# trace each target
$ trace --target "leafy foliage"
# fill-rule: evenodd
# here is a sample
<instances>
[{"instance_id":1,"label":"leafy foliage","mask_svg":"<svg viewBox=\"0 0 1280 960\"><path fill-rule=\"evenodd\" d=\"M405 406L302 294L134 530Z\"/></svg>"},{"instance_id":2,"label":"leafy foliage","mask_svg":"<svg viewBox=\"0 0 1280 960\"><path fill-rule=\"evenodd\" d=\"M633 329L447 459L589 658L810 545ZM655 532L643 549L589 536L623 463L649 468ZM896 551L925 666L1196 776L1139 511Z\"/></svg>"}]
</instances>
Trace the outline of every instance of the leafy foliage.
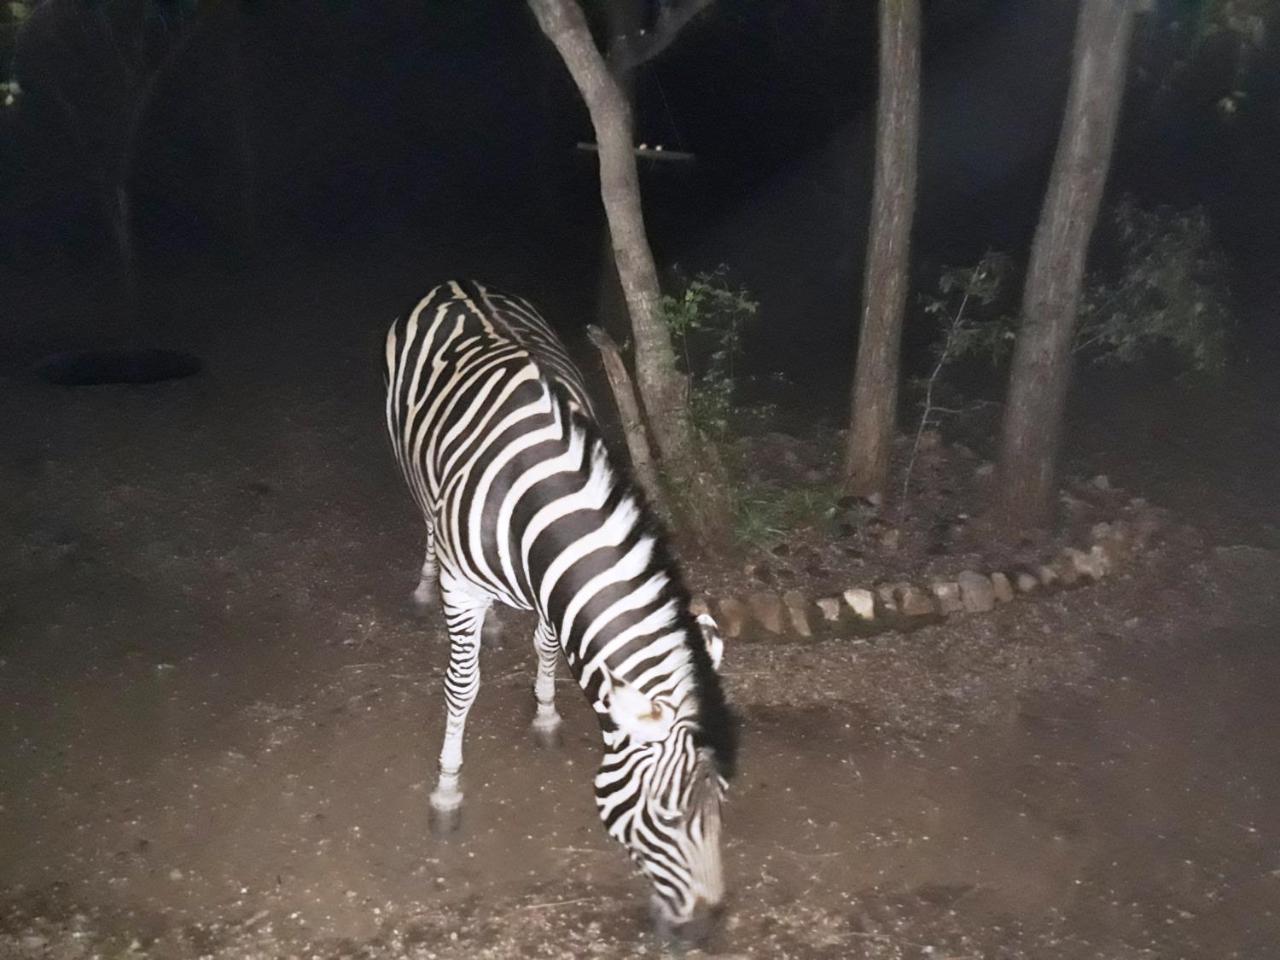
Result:
<instances>
[{"instance_id":1,"label":"leafy foliage","mask_svg":"<svg viewBox=\"0 0 1280 960\"><path fill-rule=\"evenodd\" d=\"M722 265L712 272L701 272L683 282L680 294L662 297L659 311L674 341L689 382L691 410L697 429L721 444L734 480L730 493L734 504L735 536L740 543L763 547L778 540L797 528L811 524L830 511L837 495L834 485L779 486L773 483L747 479L753 471L742 461L740 449L728 441L770 421L776 410L771 404L743 404L738 395L743 384L734 365L742 353L744 333L757 318L759 306L747 290L732 283L728 266Z\"/></svg>"},{"instance_id":2,"label":"leafy foliage","mask_svg":"<svg viewBox=\"0 0 1280 960\"><path fill-rule=\"evenodd\" d=\"M802 485L789 486L780 489L771 484L744 485L738 490L735 500L735 535L740 542L763 548L774 544L798 528L810 526L831 515L833 506L840 494L836 484Z\"/></svg>"},{"instance_id":3,"label":"leafy foliage","mask_svg":"<svg viewBox=\"0 0 1280 960\"><path fill-rule=\"evenodd\" d=\"M1253 48L1261 47L1266 41L1267 16L1273 12L1273 0L1179 0L1175 4L1175 25L1185 24L1190 27L1192 39L1200 43L1209 37L1225 33L1241 43Z\"/></svg>"},{"instance_id":4,"label":"leafy foliage","mask_svg":"<svg viewBox=\"0 0 1280 960\"><path fill-rule=\"evenodd\" d=\"M1113 216L1123 265L1113 278L1091 277L1086 287L1076 334L1075 351L1096 363L1131 363L1160 351L1170 351L1198 371L1217 372L1225 363L1227 334L1232 325L1224 259L1214 240L1208 217L1200 206L1181 211L1166 206L1144 211L1129 197L1118 203Z\"/></svg>"},{"instance_id":5,"label":"leafy foliage","mask_svg":"<svg viewBox=\"0 0 1280 960\"><path fill-rule=\"evenodd\" d=\"M32 4L23 0L8 0L0 5L0 69L4 77L0 81L0 103L5 107L13 107L22 93L20 87L13 75L13 56L19 32L32 13Z\"/></svg>"},{"instance_id":6,"label":"leafy foliage","mask_svg":"<svg viewBox=\"0 0 1280 960\"><path fill-rule=\"evenodd\" d=\"M1201 207L1180 210L1165 206L1145 210L1129 197L1118 202L1111 216L1118 267L1110 271L1094 271L1086 280L1076 328L1074 351L1090 363L1127 364L1161 355L1172 355L1199 372L1219 372L1225 362L1227 338L1232 325L1224 258L1213 237L1207 214ZM984 317L971 315L953 326L941 348L951 358L986 356L998 363L1008 355L1016 337L1016 320L1008 316ZM995 298L1007 269L1008 258L989 253L977 267L945 271L939 286L942 295L926 299L925 311L939 313L967 299L988 306Z\"/></svg>"},{"instance_id":7,"label":"leafy foliage","mask_svg":"<svg viewBox=\"0 0 1280 960\"><path fill-rule=\"evenodd\" d=\"M989 250L974 266L944 268L938 283L938 293L922 295L920 301L926 315L948 319L945 335L935 346L935 359L939 367L953 358L988 354L993 363L999 362L1011 348L1015 335L1014 323L1008 316L992 313L1005 289L1012 262L1009 255Z\"/></svg>"},{"instance_id":8,"label":"leafy foliage","mask_svg":"<svg viewBox=\"0 0 1280 960\"><path fill-rule=\"evenodd\" d=\"M1166 29L1164 44L1165 67L1155 69L1154 79L1163 86L1172 83L1195 62L1208 55L1228 57L1229 70L1213 100L1219 113L1229 118L1241 111L1247 102L1250 79L1258 60L1257 55L1267 43L1270 22L1278 15L1275 0L1166 0L1160 7Z\"/></svg>"},{"instance_id":9,"label":"leafy foliage","mask_svg":"<svg viewBox=\"0 0 1280 960\"><path fill-rule=\"evenodd\" d=\"M715 271L699 273L685 283L683 292L677 296L663 296L659 306L661 316L679 348L690 385L691 410L697 429L715 439L723 439L729 434L735 396L735 361L741 353L744 329L758 314L758 304L745 289L731 285L727 266L721 265Z\"/></svg>"}]
</instances>

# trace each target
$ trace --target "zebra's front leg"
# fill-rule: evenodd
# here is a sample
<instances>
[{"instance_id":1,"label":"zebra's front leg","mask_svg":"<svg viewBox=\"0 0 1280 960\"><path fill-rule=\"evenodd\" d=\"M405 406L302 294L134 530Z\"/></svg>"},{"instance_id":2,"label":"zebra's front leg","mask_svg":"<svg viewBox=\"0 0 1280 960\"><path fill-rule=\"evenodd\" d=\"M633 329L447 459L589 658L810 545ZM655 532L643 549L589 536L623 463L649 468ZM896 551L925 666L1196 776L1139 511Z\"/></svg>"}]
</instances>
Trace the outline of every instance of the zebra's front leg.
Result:
<instances>
[{"instance_id":1,"label":"zebra's front leg","mask_svg":"<svg viewBox=\"0 0 1280 960\"><path fill-rule=\"evenodd\" d=\"M445 678L446 703L447 707L445 731L439 762L439 778L435 789L430 796L430 825L435 834L453 833L459 825L463 796L459 784L463 758L463 742L467 717L478 693L480 682L479 660L481 632L486 611L486 606L462 605L452 602L447 590L443 596L445 616L450 636L450 659Z\"/></svg>"},{"instance_id":2,"label":"zebra's front leg","mask_svg":"<svg viewBox=\"0 0 1280 960\"><path fill-rule=\"evenodd\" d=\"M561 740L560 730L562 721L555 707L556 672L560 651L558 641L553 629L544 621L540 620L534 638L538 661L537 672L534 685L536 712L532 725L534 736L544 747L559 747Z\"/></svg>"},{"instance_id":3,"label":"zebra's front leg","mask_svg":"<svg viewBox=\"0 0 1280 960\"><path fill-rule=\"evenodd\" d=\"M437 604L439 598L438 579L434 525L428 520L427 527L427 542L419 582L413 593L412 598L416 612L420 615L425 614Z\"/></svg>"}]
</instances>

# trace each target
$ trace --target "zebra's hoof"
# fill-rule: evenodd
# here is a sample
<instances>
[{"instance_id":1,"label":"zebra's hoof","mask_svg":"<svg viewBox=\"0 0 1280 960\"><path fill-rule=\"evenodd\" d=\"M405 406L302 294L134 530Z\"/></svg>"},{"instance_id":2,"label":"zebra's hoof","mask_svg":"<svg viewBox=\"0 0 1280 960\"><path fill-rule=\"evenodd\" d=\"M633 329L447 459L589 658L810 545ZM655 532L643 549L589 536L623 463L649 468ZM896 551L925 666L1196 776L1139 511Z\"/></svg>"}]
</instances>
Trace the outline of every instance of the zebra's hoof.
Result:
<instances>
[{"instance_id":1,"label":"zebra's hoof","mask_svg":"<svg viewBox=\"0 0 1280 960\"><path fill-rule=\"evenodd\" d=\"M412 595L410 603L412 612L415 617L422 618L430 616L438 606L438 599L433 591L426 594L416 589Z\"/></svg>"},{"instance_id":2,"label":"zebra's hoof","mask_svg":"<svg viewBox=\"0 0 1280 960\"><path fill-rule=\"evenodd\" d=\"M432 834L438 838L447 838L457 834L461 824L461 804L452 807L440 809L433 805L429 809L429 827Z\"/></svg>"},{"instance_id":3,"label":"zebra's hoof","mask_svg":"<svg viewBox=\"0 0 1280 960\"><path fill-rule=\"evenodd\" d=\"M541 747L547 749L559 749L563 744L562 724L558 720L553 723L541 723L535 720L531 726L531 731L536 742Z\"/></svg>"}]
</instances>

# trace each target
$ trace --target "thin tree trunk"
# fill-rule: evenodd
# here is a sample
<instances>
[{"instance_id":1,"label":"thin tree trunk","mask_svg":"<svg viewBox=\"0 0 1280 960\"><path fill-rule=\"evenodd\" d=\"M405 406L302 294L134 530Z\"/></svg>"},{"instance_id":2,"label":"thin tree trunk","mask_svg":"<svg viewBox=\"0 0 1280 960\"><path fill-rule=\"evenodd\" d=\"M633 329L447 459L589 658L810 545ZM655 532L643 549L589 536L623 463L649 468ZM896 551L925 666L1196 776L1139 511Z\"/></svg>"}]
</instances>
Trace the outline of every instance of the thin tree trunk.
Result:
<instances>
[{"instance_id":1,"label":"thin tree trunk","mask_svg":"<svg viewBox=\"0 0 1280 960\"><path fill-rule=\"evenodd\" d=\"M617 345L611 336L601 327L590 325L587 329L589 339L599 350L617 407L634 474L650 500L661 512L663 508L660 482L632 381ZM663 515L663 520L669 522L671 518Z\"/></svg>"},{"instance_id":2,"label":"thin tree trunk","mask_svg":"<svg viewBox=\"0 0 1280 960\"><path fill-rule=\"evenodd\" d=\"M131 322L137 319L139 310L139 300L134 237L132 225L132 202L126 174L117 176L111 187L108 200L113 249L115 253L117 276L120 287L122 319Z\"/></svg>"},{"instance_id":3,"label":"thin tree trunk","mask_svg":"<svg viewBox=\"0 0 1280 960\"><path fill-rule=\"evenodd\" d=\"M155 91L158 75L157 71L142 78L130 99L127 114L116 149L116 156L111 160L108 186L112 242L120 286L122 317L128 321L138 320L139 304L136 250L133 225L133 208L131 190L131 181L138 144Z\"/></svg>"},{"instance_id":4,"label":"thin tree trunk","mask_svg":"<svg viewBox=\"0 0 1280 960\"><path fill-rule=\"evenodd\" d=\"M863 304L851 408L851 424L845 452L845 491L857 495L882 494L887 486L892 445L896 424L900 344L908 281L910 236L915 203L920 92L920 55L921 13L919 0L879 0L879 85L871 236L868 247L863 290Z\"/></svg>"},{"instance_id":5,"label":"thin tree trunk","mask_svg":"<svg viewBox=\"0 0 1280 960\"><path fill-rule=\"evenodd\" d=\"M111 216L112 240L121 281L124 317L128 320L137 320L139 311L138 276L131 187L131 181L141 136L161 82L184 53L193 38L203 25L203 20L192 25L172 44L159 64L137 80L127 102L127 112L110 166Z\"/></svg>"},{"instance_id":6,"label":"thin tree trunk","mask_svg":"<svg viewBox=\"0 0 1280 960\"><path fill-rule=\"evenodd\" d=\"M1016 343L1002 433L996 518L1008 531L1047 526L1054 502L1055 473L1071 365L1071 348L1089 241L1095 225L1113 150L1114 137L1122 102L1133 15L1132 0L1083 0L1078 19L1071 78L1063 125L1042 212L1033 244L1022 304L1022 324Z\"/></svg>"},{"instance_id":7,"label":"thin tree trunk","mask_svg":"<svg viewBox=\"0 0 1280 960\"><path fill-rule=\"evenodd\" d=\"M658 313L660 294L657 273L644 225L631 131L630 107L593 40L584 15L575 0L527 0L541 28L560 53L588 107L598 146L601 193L610 230L614 257L632 325L636 382L671 486L683 502L681 513L690 526L695 542L711 548L726 543L732 520L723 470L713 445L697 435L690 416L687 381L678 371L669 334Z\"/></svg>"},{"instance_id":8,"label":"thin tree trunk","mask_svg":"<svg viewBox=\"0 0 1280 960\"><path fill-rule=\"evenodd\" d=\"M245 12L236 7L234 33L231 43L229 70L231 77L232 114L235 138L235 150L239 171L237 190L239 229L242 259L251 262L256 261L259 248L257 205L257 160L249 117L249 101L251 92L244 73Z\"/></svg>"},{"instance_id":9,"label":"thin tree trunk","mask_svg":"<svg viewBox=\"0 0 1280 960\"><path fill-rule=\"evenodd\" d=\"M629 330L626 301L622 289L613 252L613 245L609 226L607 222L602 227L599 248L595 318L607 330L618 331ZM607 31L606 46L611 47L622 39L638 33L642 30L644 9L642 0L612 0L603 6ZM633 103L634 67L615 67L612 71L621 93L630 107ZM628 133L634 142L634 127Z\"/></svg>"}]
</instances>

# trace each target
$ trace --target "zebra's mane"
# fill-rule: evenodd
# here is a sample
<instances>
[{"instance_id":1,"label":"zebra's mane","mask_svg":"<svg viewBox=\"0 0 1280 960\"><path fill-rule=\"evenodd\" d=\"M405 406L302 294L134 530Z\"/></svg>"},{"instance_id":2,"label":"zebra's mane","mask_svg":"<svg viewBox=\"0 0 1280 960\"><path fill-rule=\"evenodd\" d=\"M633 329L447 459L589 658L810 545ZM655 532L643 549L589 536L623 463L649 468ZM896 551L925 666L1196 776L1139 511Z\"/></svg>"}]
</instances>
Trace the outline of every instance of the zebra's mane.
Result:
<instances>
[{"instance_id":1,"label":"zebra's mane","mask_svg":"<svg viewBox=\"0 0 1280 960\"><path fill-rule=\"evenodd\" d=\"M683 634L693 668L693 681L698 703L698 733L694 740L698 746L710 750L720 775L729 780L735 772L738 742L736 718L727 702L719 676L712 664L699 626L689 609L691 599L680 566L670 551L668 533L648 503L643 489L635 482L625 465L619 465L610 454L597 423L578 409L564 386L540 368L539 374L554 404L556 419L565 424L568 430L582 433L589 453L588 462L604 459L614 477L614 482L625 488L637 507L639 533L649 536L653 544L649 571L664 573L667 581L665 592L674 604L674 624Z\"/></svg>"}]
</instances>

